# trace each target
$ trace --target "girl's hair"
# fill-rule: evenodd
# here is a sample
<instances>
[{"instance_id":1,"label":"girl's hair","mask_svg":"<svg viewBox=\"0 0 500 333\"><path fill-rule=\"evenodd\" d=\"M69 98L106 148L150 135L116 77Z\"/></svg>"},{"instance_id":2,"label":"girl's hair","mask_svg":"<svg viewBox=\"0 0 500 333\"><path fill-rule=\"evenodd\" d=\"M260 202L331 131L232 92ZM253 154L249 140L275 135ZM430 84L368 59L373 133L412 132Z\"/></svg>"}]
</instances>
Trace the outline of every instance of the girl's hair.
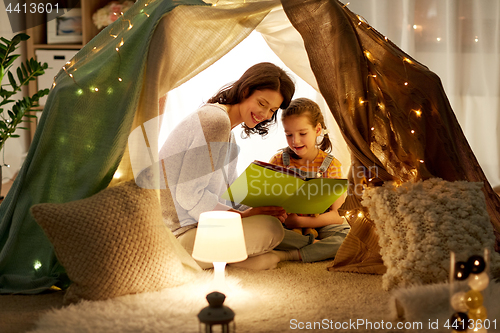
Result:
<instances>
[{"instance_id":1,"label":"girl's hair","mask_svg":"<svg viewBox=\"0 0 500 333\"><path fill-rule=\"evenodd\" d=\"M321 124L322 129L326 130L326 126L323 115L319 106L317 103L307 98L298 98L293 100L287 108L283 110L281 118L282 123L287 117L294 116L304 116L308 118L310 124L315 128L318 123ZM330 152L332 148L331 142L327 133L325 133L321 142L318 148L326 152ZM291 148L287 146L284 150L289 153L292 158L297 159L302 158L295 154Z\"/></svg>"},{"instance_id":2,"label":"girl's hair","mask_svg":"<svg viewBox=\"0 0 500 333\"><path fill-rule=\"evenodd\" d=\"M272 63L264 62L252 66L235 82L224 87L215 95L208 100L208 103L216 103L232 105L237 104L241 102L253 94L257 90L263 90L268 89L279 92L283 96L283 101L280 106L281 110L287 108L295 91L295 84L289 75L282 69ZM257 133L262 136L268 135L270 125L276 122L276 116L277 112L274 112L273 116L268 120L262 122L251 128L242 123L246 137L252 134Z\"/></svg>"}]
</instances>

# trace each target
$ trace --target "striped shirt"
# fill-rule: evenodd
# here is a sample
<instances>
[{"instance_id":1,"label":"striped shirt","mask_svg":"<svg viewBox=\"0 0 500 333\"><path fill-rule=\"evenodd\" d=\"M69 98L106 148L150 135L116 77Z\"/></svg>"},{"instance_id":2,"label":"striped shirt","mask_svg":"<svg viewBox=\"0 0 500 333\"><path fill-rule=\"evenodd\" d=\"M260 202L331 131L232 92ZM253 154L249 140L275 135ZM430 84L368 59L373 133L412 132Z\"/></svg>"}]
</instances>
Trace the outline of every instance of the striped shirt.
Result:
<instances>
[{"instance_id":1,"label":"striped shirt","mask_svg":"<svg viewBox=\"0 0 500 333\"><path fill-rule=\"evenodd\" d=\"M320 149L319 152L315 159L311 162L307 162L306 165L300 165L296 159L290 158L290 165L286 167L294 167L300 170L308 172L318 172L321 165L328 154ZM328 168L323 176L325 178L342 178L341 163L336 159L334 157ZM270 163L275 165L284 166L283 161L283 152L280 151L271 158Z\"/></svg>"}]
</instances>

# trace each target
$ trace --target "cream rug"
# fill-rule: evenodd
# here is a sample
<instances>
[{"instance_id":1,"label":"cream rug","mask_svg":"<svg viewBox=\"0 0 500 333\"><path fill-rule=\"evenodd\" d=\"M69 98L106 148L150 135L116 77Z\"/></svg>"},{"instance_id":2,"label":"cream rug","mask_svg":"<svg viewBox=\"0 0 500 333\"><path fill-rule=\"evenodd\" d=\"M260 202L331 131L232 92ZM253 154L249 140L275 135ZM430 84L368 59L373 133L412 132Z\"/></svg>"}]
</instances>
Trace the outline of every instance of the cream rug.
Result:
<instances>
[{"instance_id":1,"label":"cream rug","mask_svg":"<svg viewBox=\"0 0 500 333\"><path fill-rule=\"evenodd\" d=\"M285 332L308 331L374 332L451 332L443 326L452 311L448 304L448 288L443 284L422 286L386 291L382 290L382 276L327 271L328 262L310 263L285 262L279 264L278 269L267 271L248 271L229 267L227 271L227 284L230 288L225 304L233 309L235 314L236 332ZM91 302L86 301L59 309L49 311L41 315L32 333L75 332L109 333L117 332L199 332L197 313L208 304L205 299L213 281L211 271L203 271L196 280L187 284L158 292L130 295L104 301ZM500 298L500 286L491 284L495 292L487 297L487 309L492 316L499 316L500 312L496 300ZM429 328L429 322L434 323L438 318L440 326ZM500 324L499 317L496 324Z\"/></svg>"},{"instance_id":2,"label":"cream rug","mask_svg":"<svg viewBox=\"0 0 500 333\"><path fill-rule=\"evenodd\" d=\"M393 332L398 330L380 329L380 323L389 321L388 303L391 295L381 289L381 276L331 272L326 269L328 262L313 263L309 264L285 262L280 264L278 268L270 271L248 271L229 267L227 281L230 288L225 304L233 309L236 314L235 320L237 332L290 332L313 326L316 321L316 330L335 330L335 326L344 325L343 332ZM199 324L197 315L202 308L208 305L205 299L212 281L211 271L204 271L195 282L157 292L125 296L105 301L92 302L86 301L45 313L39 319L34 332L40 333L65 332L199 332ZM375 326L371 328L363 324L369 321Z\"/></svg>"}]
</instances>

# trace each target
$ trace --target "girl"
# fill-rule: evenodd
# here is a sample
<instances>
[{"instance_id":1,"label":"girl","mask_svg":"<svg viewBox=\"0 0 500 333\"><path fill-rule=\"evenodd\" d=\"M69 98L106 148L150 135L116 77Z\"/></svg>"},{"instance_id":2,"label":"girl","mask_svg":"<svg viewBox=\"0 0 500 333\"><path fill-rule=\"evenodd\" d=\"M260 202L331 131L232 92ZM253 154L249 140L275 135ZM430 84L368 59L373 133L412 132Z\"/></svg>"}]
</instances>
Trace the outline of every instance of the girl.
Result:
<instances>
[{"instance_id":1,"label":"girl","mask_svg":"<svg viewBox=\"0 0 500 333\"><path fill-rule=\"evenodd\" d=\"M271 158L270 163L291 168L308 177L318 177L341 178L341 163L328 153L331 149L331 143L328 136L323 116L319 107L314 101L306 98L299 98L292 101L287 109L283 111L281 118L289 146ZM337 251L350 229L350 227L338 213L338 209L343 202L343 198L338 198L325 214L301 216L294 214L288 214L284 223L287 227L284 239L276 249L281 251L272 251L283 260L301 260L306 263L334 258ZM289 230L295 228L312 228L317 230L318 239L316 240L314 234L305 235Z\"/></svg>"},{"instance_id":2,"label":"girl","mask_svg":"<svg viewBox=\"0 0 500 333\"><path fill-rule=\"evenodd\" d=\"M220 197L236 177L236 159L238 152L232 129L242 123L246 136L253 134L266 135L271 124L275 122L277 110L288 106L295 90L293 81L282 69L270 63L260 63L251 67L236 82L223 88L196 112L184 119L170 134L160 152L160 156L167 178L168 190L161 191L162 206L164 220L184 248L191 254L193 249L199 215L204 211L217 210L229 210L241 213L246 246L249 258L244 262L233 264L240 267L256 269L269 269L275 267L279 259L271 250L280 243L284 236L283 228L281 222L284 222L285 212L281 207L266 207L254 208L230 207ZM211 263L198 262L202 268L212 267Z\"/></svg>"}]
</instances>

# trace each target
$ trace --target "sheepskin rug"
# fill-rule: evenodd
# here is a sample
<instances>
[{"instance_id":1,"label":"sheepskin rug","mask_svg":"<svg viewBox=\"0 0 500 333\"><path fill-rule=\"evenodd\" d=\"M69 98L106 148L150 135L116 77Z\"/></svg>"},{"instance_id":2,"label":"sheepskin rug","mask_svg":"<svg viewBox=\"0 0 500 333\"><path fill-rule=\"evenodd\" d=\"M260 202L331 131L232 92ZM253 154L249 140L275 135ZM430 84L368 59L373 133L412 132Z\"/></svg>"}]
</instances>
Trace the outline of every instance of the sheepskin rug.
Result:
<instances>
[{"instance_id":1,"label":"sheepskin rug","mask_svg":"<svg viewBox=\"0 0 500 333\"><path fill-rule=\"evenodd\" d=\"M383 277L383 288L387 290L397 287L435 283L447 281L449 277L451 251L455 253L457 261L467 260L470 255L475 254L483 255L485 248L491 252L490 260L492 272L498 277L499 255L494 250L495 239L482 190L483 183L462 181L450 182L437 178L432 178L427 180L413 183L404 183L400 186L393 183L387 183L380 187L369 187L364 191L362 204L368 208L369 214L376 226L382 258L387 270Z\"/></svg>"},{"instance_id":2,"label":"sheepskin rug","mask_svg":"<svg viewBox=\"0 0 500 333\"><path fill-rule=\"evenodd\" d=\"M393 332L398 322L392 322L387 311L390 294L381 288L381 276L338 272L331 272L326 269L328 262L307 263L291 262L282 262L277 269L262 271L252 271L228 267L226 280L229 287L227 291L222 291L228 296L225 302L236 314L235 319L236 333L313 331L336 331L343 325L342 332ZM180 286L165 289L161 291L123 296L103 301L83 301L41 314L35 328L29 333L111 333L166 332L179 333L200 332L197 315L201 309L208 305L205 296L210 290L213 277L211 270L201 272L197 279Z\"/></svg>"}]
</instances>

